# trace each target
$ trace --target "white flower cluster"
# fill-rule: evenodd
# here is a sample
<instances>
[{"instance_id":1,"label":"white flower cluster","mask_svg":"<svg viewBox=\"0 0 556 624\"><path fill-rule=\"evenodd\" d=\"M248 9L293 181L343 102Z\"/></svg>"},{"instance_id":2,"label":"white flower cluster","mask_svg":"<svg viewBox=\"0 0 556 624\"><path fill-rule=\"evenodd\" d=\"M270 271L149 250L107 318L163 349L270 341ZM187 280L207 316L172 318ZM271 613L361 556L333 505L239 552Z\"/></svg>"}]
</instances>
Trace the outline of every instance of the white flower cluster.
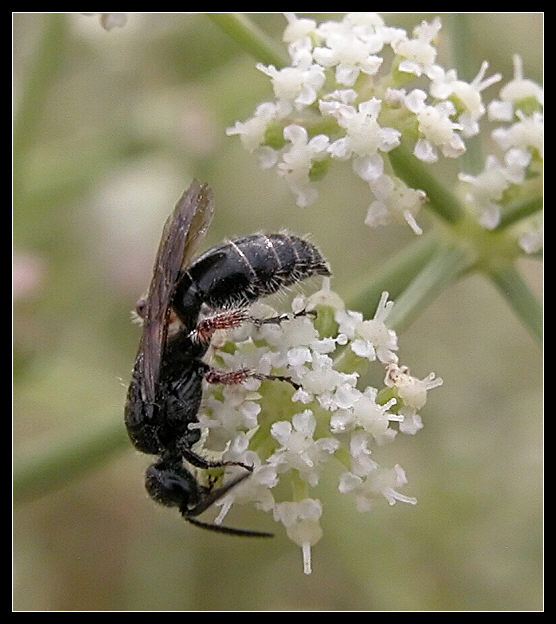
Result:
<instances>
[{"instance_id":1,"label":"white flower cluster","mask_svg":"<svg viewBox=\"0 0 556 624\"><path fill-rule=\"evenodd\" d=\"M324 284L323 289L308 299L297 297L292 304L293 314L279 324L245 324L240 328L215 336L211 350L212 365L228 369L249 369L258 374L286 376L291 381L246 379L242 384L207 386L198 425L203 432L203 454L218 453L225 460L242 462L253 466L253 474L215 503L222 508L215 522L221 523L233 503L252 503L260 510L271 512L275 520L283 524L289 537L302 548L305 573L311 572L311 548L323 536L320 524L322 505L311 493L333 457L344 466L338 482L339 492L353 494L358 510L367 511L375 499L383 497L392 505L397 501L415 504L417 500L398 491L407 481L402 466L380 467L373 448L391 442L398 433L414 434L423 426L418 412L425 404L428 390L441 385L442 380L432 374L421 380L411 376L407 368L399 365L397 335L384 324L392 305L384 292L373 319L364 320L361 314L345 309L343 301ZM377 362L386 372L383 389L358 387L359 375L354 370ZM275 315L273 310L259 303L250 313L261 318ZM227 467L231 477L241 468ZM310 310L318 310L316 319Z\"/></svg>"},{"instance_id":2,"label":"white flower cluster","mask_svg":"<svg viewBox=\"0 0 556 624\"><path fill-rule=\"evenodd\" d=\"M350 161L354 172L367 183L373 197L365 222L372 227L394 221L406 222L416 234L422 232L414 217L427 197L423 191L410 188L395 174L386 155L403 141L411 146L414 156L426 163L433 163L441 157L456 158L465 152L465 139L479 133L479 121L486 111L481 92L501 78L498 74L486 79L487 62L483 64L477 77L469 83L459 79L454 69L446 70L437 63L434 41L441 27L439 17L416 27L411 36L403 29L386 26L381 17L374 13L349 13L340 21L327 21L318 25L314 20L297 18L294 13L286 13L287 25L283 38L288 47L291 65L280 69L259 64L258 68L270 77L276 101L260 104L253 117L228 129L229 135L239 135L244 146L257 154L263 167L276 167L278 174L284 178L293 192L298 206L308 206L318 197L313 181L321 177L332 162ZM420 88L410 88L410 83L418 78Z\"/></svg>"},{"instance_id":3,"label":"white flower cluster","mask_svg":"<svg viewBox=\"0 0 556 624\"><path fill-rule=\"evenodd\" d=\"M535 190L540 194L542 184L540 174L542 168L544 127L543 112L543 89L533 81L524 78L521 57L514 55L514 78L501 88L498 99L491 101L488 107L489 120L503 124L495 128L491 135L494 142L504 155L500 159L493 155L487 156L485 168L478 175L474 176L463 173L458 178L467 185L466 201L475 211L481 224L488 229L493 229L499 224L505 201L509 198L514 199L519 198L521 187L528 192ZM540 250L542 236L539 223L537 227L524 233L520 241L521 246L528 254Z\"/></svg>"}]
</instances>

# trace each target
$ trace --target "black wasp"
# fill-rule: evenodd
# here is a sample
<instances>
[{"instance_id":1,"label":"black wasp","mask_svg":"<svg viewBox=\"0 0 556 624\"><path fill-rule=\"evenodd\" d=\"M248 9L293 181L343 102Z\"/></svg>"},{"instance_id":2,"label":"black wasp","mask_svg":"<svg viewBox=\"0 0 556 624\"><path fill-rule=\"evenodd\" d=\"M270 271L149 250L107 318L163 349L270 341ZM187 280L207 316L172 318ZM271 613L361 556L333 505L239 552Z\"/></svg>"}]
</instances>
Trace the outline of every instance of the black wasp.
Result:
<instances>
[{"instance_id":1,"label":"black wasp","mask_svg":"<svg viewBox=\"0 0 556 624\"><path fill-rule=\"evenodd\" d=\"M212 368L203 361L215 329L234 327L245 321L260 322L281 322L282 317L258 321L248 316L247 306L261 297L271 294L313 275L330 275L328 265L318 250L304 239L288 234L256 234L224 242L211 248L192 261L195 248L208 229L214 210L213 196L208 186L194 180L179 200L173 212L165 223L148 293L138 309L143 321L143 329L125 405L125 422L130 439L138 450L159 457L146 471L146 488L151 497L160 504L177 507L184 518L195 525L225 533L248 536L266 536L270 534L205 523L195 518L232 488L249 476L252 467L236 462L209 461L191 449L200 438L200 430L189 426L198 422L203 380L213 383L238 383L255 374L247 370L221 371ZM245 473L219 488L199 484L184 462L201 469L235 465L245 467ZM286 377L265 376L272 379L290 381Z\"/></svg>"}]
</instances>

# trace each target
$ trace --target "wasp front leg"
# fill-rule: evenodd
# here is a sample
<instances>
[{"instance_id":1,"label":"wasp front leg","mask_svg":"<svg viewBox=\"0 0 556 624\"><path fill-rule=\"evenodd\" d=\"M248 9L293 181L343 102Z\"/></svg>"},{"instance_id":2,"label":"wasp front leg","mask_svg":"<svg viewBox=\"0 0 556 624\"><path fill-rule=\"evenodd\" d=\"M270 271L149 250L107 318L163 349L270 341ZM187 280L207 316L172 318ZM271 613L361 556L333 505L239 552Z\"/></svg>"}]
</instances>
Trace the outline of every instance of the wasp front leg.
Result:
<instances>
[{"instance_id":1,"label":"wasp front leg","mask_svg":"<svg viewBox=\"0 0 556 624\"><path fill-rule=\"evenodd\" d=\"M190 337L193 341L203 343L209 343L215 332L219 330L226 330L238 328L244 322L250 319L246 308L235 308L223 312L200 320L190 334Z\"/></svg>"},{"instance_id":2,"label":"wasp front leg","mask_svg":"<svg viewBox=\"0 0 556 624\"><path fill-rule=\"evenodd\" d=\"M240 326L245 322L249 322L258 327L265 325L281 325L282 322L305 316L309 316L316 317L316 311L304 309L298 312L290 314L287 313L270 317L262 318L253 317L248 312L247 308L236 308L202 319L190 334L190 338L195 341L206 343L210 341L212 337L217 330L223 330L234 329Z\"/></svg>"}]
</instances>

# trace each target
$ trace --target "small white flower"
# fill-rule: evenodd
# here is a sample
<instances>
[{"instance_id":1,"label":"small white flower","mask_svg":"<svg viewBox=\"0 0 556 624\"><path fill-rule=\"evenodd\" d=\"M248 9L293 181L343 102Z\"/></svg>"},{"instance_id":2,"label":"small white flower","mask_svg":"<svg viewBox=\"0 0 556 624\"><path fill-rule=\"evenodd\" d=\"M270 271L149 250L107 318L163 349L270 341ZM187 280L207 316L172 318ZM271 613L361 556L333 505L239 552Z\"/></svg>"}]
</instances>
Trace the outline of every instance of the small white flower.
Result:
<instances>
[{"instance_id":1,"label":"small white flower","mask_svg":"<svg viewBox=\"0 0 556 624\"><path fill-rule=\"evenodd\" d=\"M309 348L305 346L301 346L290 349L287 354L288 360L288 365L295 368L299 367L312 360L311 352Z\"/></svg>"},{"instance_id":2,"label":"small white flower","mask_svg":"<svg viewBox=\"0 0 556 624\"><path fill-rule=\"evenodd\" d=\"M399 424L399 428L400 432L405 434L414 435L423 428L423 422L415 408L404 407L399 410L398 415L403 419Z\"/></svg>"},{"instance_id":3,"label":"small white flower","mask_svg":"<svg viewBox=\"0 0 556 624\"><path fill-rule=\"evenodd\" d=\"M254 343L249 343L249 346L242 350L231 353L224 351L219 352L219 358L224 362L226 367L230 370L249 369L262 374L269 374L272 364L272 354L263 346L257 347ZM229 391L232 393L237 386L229 386ZM253 390L253 385L243 385L243 389L249 387ZM238 392L241 392L241 386L239 386Z\"/></svg>"},{"instance_id":4,"label":"small white flower","mask_svg":"<svg viewBox=\"0 0 556 624\"><path fill-rule=\"evenodd\" d=\"M257 427L257 417L260 411L260 406L250 395L242 385L224 386L222 390L223 396L222 400L211 395L207 396L203 410L199 416L198 423L194 423L191 428L198 428L207 432L207 443L213 450L224 450L229 440L239 430L249 430Z\"/></svg>"},{"instance_id":5,"label":"small white flower","mask_svg":"<svg viewBox=\"0 0 556 624\"><path fill-rule=\"evenodd\" d=\"M508 126L501 126L492 131L492 137L504 153L503 163L494 155L487 156L485 167L478 175L460 174L459 179L470 186L465 196L466 202L476 211L479 224L488 229L493 229L499 224L503 208L503 202L506 196L506 191L510 190L515 197L519 190L509 187L521 185L527 180L531 165L543 157L544 126L542 113L538 111L526 116L520 109L514 113L506 108L507 102L499 101L498 120L518 118L515 122ZM520 89L521 79L516 82L516 91ZM530 85L523 85L526 92L530 92ZM533 168L533 175L537 174Z\"/></svg>"},{"instance_id":6,"label":"small white flower","mask_svg":"<svg viewBox=\"0 0 556 624\"><path fill-rule=\"evenodd\" d=\"M340 109L342 105L353 105L358 95L356 91L352 89L338 89L325 94L321 100L319 100L319 108L322 114L327 114L334 115L336 110Z\"/></svg>"},{"instance_id":7,"label":"small white flower","mask_svg":"<svg viewBox=\"0 0 556 624\"><path fill-rule=\"evenodd\" d=\"M542 250L543 246L543 235L542 228L539 224L539 227L528 231L521 234L518 240L519 245L526 253L531 254L536 253Z\"/></svg>"},{"instance_id":8,"label":"small white flower","mask_svg":"<svg viewBox=\"0 0 556 624\"><path fill-rule=\"evenodd\" d=\"M354 376L347 381L339 385L334 392L333 401L333 409L345 409L352 408L360 398L361 392L353 385L357 378Z\"/></svg>"},{"instance_id":9,"label":"small white flower","mask_svg":"<svg viewBox=\"0 0 556 624\"><path fill-rule=\"evenodd\" d=\"M317 99L317 95L325 80L325 76L323 68L317 64L312 64L308 67L288 67L278 70L272 65L266 66L258 62L257 68L270 77L272 82L275 95L277 99L292 103L297 109L301 109L312 104Z\"/></svg>"},{"instance_id":10,"label":"small white flower","mask_svg":"<svg viewBox=\"0 0 556 624\"><path fill-rule=\"evenodd\" d=\"M253 117L245 122L236 122L234 126L227 129L225 133L229 136L234 135L239 135L243 145L248 151L252 152L258 148L263 144L265 138L265 134L269 123L278 117L279 109L277 105L273 103L267 102L258 106Z\"/></svg>"},{"instance_id":11,"label":"small white flower","mask_svg":"<svg viewBox=\"0 0 556 624\"><path fill-rule=\"evenodd\" d=\"M500 127L496 129L492 132L492 137L505 152L512 147L518 147L523 149L534 150L543 158L544 119L543 114L539 112L535 112L531 116L527 116L519 111L516 114L519 120L508 128Z\"/></svg>"},{"instance_id":12,"label":"small white flower","mask_svg":"<svg viewBox=\"0 0 556 624\"><path fill-rule=\"evenodd\" d=\"M302 384L305 396L310 395L318 400L321 406L325 409L336 409L338 405L338 400L337 389L346 384L354 386L358 377L354 374L344 374L334 369L334 361L327 354L323 354L312 351L312 361L305 366L296 368L293 377L295 381Z\"/></svg>"},{"instance_id":13,"label":"small white flower","mask_svg":"<svg viewBox=\"0 0 556 624\"><path fill-rule=\"evenodd\" d=\"M315 35L316 23L314 20L306 18L297 18L296 13L283 13L288 23L283 33L282 40L287 43L292 43L301 39Z\"/></svg>"},{"instance_id":14,"label":"small white flower","mask_svg":"<svg viewBox=\"0 0 556 624\"><path fill-rule=\"evenodd\" d=\"M506 153L504 157L505 168L504 171L506 178L511 184L519 184L523 183L526 175L527 169L531 161L532 156L530 152L522 148L510 148Z\"/></svg>"},{"instance_id":15,"label":"small white flower","mask_svg":"<svg viewBox=\"0 0 556 624\"><path fill-rule=\"evenodd\" d=\"M347 13L342 20L345 27L366 44L369 53L375 54L381 51L385 45L389 44L402 30L387 27L379 14L371 12L356 12L354 13Z\"/></svg>"},{"instance_id":16,"label":"small white flower","mask_svg":"<svg viewBox=\"0 0 556 624\"><path fill-rule=\"evenodd\" d=\"M410 504L416 504L418 499L401 494L395 489L407 484L407 479L405 473L401 466L395 465L393 469L378 468L370 472L364 477L359 476L349 472L342 475L339 482L339 490L343 493L354 492L356 499L356 507L361 512L370 510L375 499L382 495L391 506L398 501Z\"/></svg>"},{"instance_id":17,"label":"small white flower","mask_svg":"<svg viewBox=\"0 0 556 624\"><path fill-rule=\"evenodd\" d=\"M385 385L389 387L396 387L399 396L403 401L405 406L417 410L422 408L426 402L428 390L438 387L443 383L442 378L438 377L433 373L422 379L418 379L410 375L406 366L400 366L396 363L391 363L387 368L385 379Z\"/></svg>"},{"instance_id":18,"label":"small white flower","mask_svg":"<svg viewBox=\"0 0 556 624\"><path fill-rule=\"evenodd\" d=\"M350 450L352 461L359 462L363 456L368 467L367 460L371 450L368 449L369 435L373 437L377 444L381 445L393 440L397 432L389 427L390 421L402 422L404 417L388 413L388 409L395 404L396 400L392 399L383 405L376 404L377 389L373 388L367 388L364 393L358 392L348 409L338 409L332 416L330 420L330 426L332 433L340 434L349 431L357 431L352 434ZM352 470L358 474L367 474L368 468L362 472L361 468L357 469L352 466Z\"/></svg>"},{"instance_id":19,"label":"small white flower","mask_svg":"<svg viewBox=\"0 0 556 624\"><path fill-rule=\"evenodd\" d=\"M493 121L511 121L513 117L513 104L510 102L504 102L500 100L493 100L488 104L487 108L488 114L488 118Z\"/></svg>"},{"instance_id":20,"label":"small white flower","mask_svg":"<svg viewBox=\"0 0 556 624\"><path fill-rule=\"evenodd\" d=\"M385 326L385 321L394 303L388 301L388 293L382 293L374 318L369 320L364 320L361 314L338 309L335 314L335 319L339 324L339 331L351 338L351 349L358 355L372 361L378 358L382 362L387 363L398 359L394 352L398 349L396 333Z\"/></svg>"},{"instance_id":21,"label":"small white flower","mask_svg":"<svg viewBox=\"0 0 556 624\"><path fill-rule=\"evenodd\" d=\"M316 421L311 410L305 410L304 412L294 415L291 424L288 420L274 423L271 428L271 435L282 445L268 460L270 464L276 468L278 472L282 472L293 469L298 471L301 478L314 487L318 482L321 464L329 459L330 455L338 449L339 442L333 438L325 438L313 439L316 426Z\"/></svg>"},{"instance_id":22,"label":"small white flower","mask_svg":"<svg viewBox=\"0 0 556 624\"><path fill-rule=\"evenodd\" d=\"M336 81L339 85L352 86L361 72L370 75L376 74L382 63L382 58L370 53L369 40L362 40L352 30L343 28L328 32L325 37L325 46L314 48L313 55L315 61L326 68L335 68L335 75ZM376 42L373 42L373 47L376 47Z\"/></svg>"},{"instance_id":23,"label":"small white flower","mask_svg":"<svg viewBox=\"0 0 556 624\"><path fill-rule=\"evenodd\" d=\"M379 465L371 458L372 452L370 446L372 442L371 434L363 430L356 430L352 432L349 442L351 474L359 478L363 478L370 473L378 469Z\"/></svg>"},{"instance_id":24,"label":"small white flower","mask_svg":"<svg viewBox=\"0 0 556 624\"><path fill-rule=\"evenodd\" d=\"M278 325L264 325L256 330L253 337L256 339L262 339L275 348L277 352L283 353L285 359L295 358L300 357L297 350L303 348L308 348L314 341L318 340L318 333L310 319L306 316L298 316L300 317L290 319ZM265 316L272 316L276 314L273 313Z\"/></svg>"},{"instance_id":25,"label":"small white flower","mask_svg":"<svg viewBox=\"0 0 556 624\"><path fill-rule=\"evenodd\" d=\"M365 392L361 394L353 409L354 424L362 429L372 435L376 442L380 445L384 444L393 440L396 435L396 430L389 428L390 420L398 420L398 417L393 417L388 413L388 409L396 402L394 398L383 405L376 404L377 391L373 388L368 388Z\"/></svg>"},{"instance_id":26,"label":"small white flower","mask_svg":"<svg viewBox=\"0 0 556 624\"><path fill-rule=\"evenodd\" d=\"M489 64L484 61L477 75L470 84L457 78L457 73L454 69L446 71L438 65L434 66L428 74L431 79L430 92L433 97L443 100L454 98L463 111L458 118L458 122L462 127L462 135L468 137L477 134L479 130L478 121L485 113L485 107L482 101L481 92L493 84L501 80L501 74L495 74L487 79L483 79Z\"/></svg>"},{"instance_id":27,"label":"small white flower","mask_svg":"<svg viewBox=\"0 0 556 624\"><path fill-rule=\"evenodd\" d=\"M459 179L464 182L471 185L471 189L466 195L466 201L475 208L478 214L479 223L488 229L492 229L498 225L500 219L501 209L498 202L502 199L503 192L508 188L509 184L504 168L495 156L489 155L486 160L485 168L482 172L475 176L463 173L459 173Z\"/></svg>"},{"instance_id":28,"label":"small white flower","mask_svg":"<svg viewBox=\"0 0 556 624\"><path fill-rule=\"evenodd\" d=\"M529 100L535 100L542 109L544 102L543 88L533 81L523 77L523 65L521 57L517 54L513 56L514 70L514 78L500 89L500 100L493 100L490 104L488 110L490 119L501 121L511 121L514 115L514 111L518 111L522 102Z\"/></svg>"},{"instance_id":29,"label":"small white flower","mask_svg":"<svg viewBox=\"0 0 556 624\"><path fill-rule=\"evenodd\" d=\"M414 151L415 156L426 162L433 162L437 161L436 148L439 148L444 156L454 158L458 157L465 152L465 146L457 131L462 130L463 126L452 121L451 117L454 113L454 106L449 102L442 102L434 106L426 105L425 100L426 94L420 90L414 90L406 96L406 105L416 116L418 123L418 129L423 138Z\"/></svg>"},{"instance_id":30,"label":"small white flower","mask_svg":"<svg viewBox=\"0 0 556 624\"><path fill-rule=\"evenodd\" d=\"M312 187L310 179L310 172L314 162L326 158L329 142L328 136L318 135L309 140L306 129L293 123L284 129L284 138L291 144L283 151L281 161L278 165L278 172L287 182L296 197L297 206L305 207L314 202L317 197L317 191Z\"/></svg>"},{"instance_id":31,"label":"small white flower","mask_svg":"<svg viewBox=\"0 0 556 624\"><path fill-rule=\"evenodd\" d=\"M407 224L415 234L420 235L423 231L416 221L415 216L427 199L423 191L410 188L398 179L384 175L379 177L369 185L376 199L369 206L365 222L370 228L394 222Z\"/></svg>"},{"instance_id":32,"label":"small white flower","mask_svg":"<svg viewBox=\"0 0 556 624\"><path fill-rule=\"evenodd\" d=\"M338 344L345 344L342 337L333 338L331 337L327 337L315 341L311 343L311 348L314 352L322 354L327 354L333 352Z\"/></svg>"},{"instance_id":33,"label":"small white flower","mask_svg":"<svg viewBox=\"0 0 556 624\"><path fill-rule=\"evenodd\" d=\"M278 483L278 477L274 466L267 464L262 464L256 453L247 450L247 436L240 434L233 442L229 451L222 458L227 461L240 461L254 468L249 477L230 490L221 498L216 501L215 505L221 508L214 524L221 524L233 504L253 504L260 510L269 512L273 510L275 501L271 491ZM239 474L239 470L245 470L239 468L234 471L234 475ZM240 453L237 448L241 447Z\"/></svg>"},{"instance_id":34,"label":"small white flower","mask_svg":"<svg viewBox=\"0 0 556 624\"><path fill-rule=\"evenodd\" d=\"M322 506L319 500L307 498L297 502L285 502L277 504L274 509L274 519L281 522L285 526L288 537L302 548L304 574L311 574L311 547L315 545L322 537L322 531L319 521L322 514Z\"/></svg>"},{"instance_id":35,"label":"small white flower","mask_svg":"<svg viewBox=\"0 0 556 624\"><path fill-rule=\"evenodd\" d=\"M436 36L441 27L441 23L440 18L436 17L430 24L425 21L415 28L413 33L416 38L410 39L405 37L392 43L392 47L395 53L404 59L399 64L399 70L401 71L419 76L424 73L432 66L435 61L437 52L435 47L431 43Z\"/></svg>"},{"instance_id":36,"label":"small white flower","mask_svg":"<svg viewBox=\"0 0 556 624\"><path fill-rule=\"evenodd\" d=\"M360 312L342 309L338 309L335 313L335 319L339 326L339 332L345 335L351 340L355 337L357 328L363 320L363 316Z\"/></svg>"},{"instance_id":37,"label":"small white flower","mask_svg":"<svg viewBox=\"0 0 556 624\"><path fill-rule=\"evenodd\" d=\"M387 152L398 146L400 142L400 132L392 128L380 126L377 119L381 109L381 101L375 97L370 100L360 103L356 109L352 106L336 101L329 101L321 100L319 104L322 113L333 116L341 127L345 129L346 135L330 145L329 150L332 156L341 159L353 157L355 162L365 159L357 165L356 170L358 174L366 170L366 163L378 156L379 151ZM376 162L372 169L377 170ZM382 168L378 173L382 173Z\"/></svg>"}]
</instances>

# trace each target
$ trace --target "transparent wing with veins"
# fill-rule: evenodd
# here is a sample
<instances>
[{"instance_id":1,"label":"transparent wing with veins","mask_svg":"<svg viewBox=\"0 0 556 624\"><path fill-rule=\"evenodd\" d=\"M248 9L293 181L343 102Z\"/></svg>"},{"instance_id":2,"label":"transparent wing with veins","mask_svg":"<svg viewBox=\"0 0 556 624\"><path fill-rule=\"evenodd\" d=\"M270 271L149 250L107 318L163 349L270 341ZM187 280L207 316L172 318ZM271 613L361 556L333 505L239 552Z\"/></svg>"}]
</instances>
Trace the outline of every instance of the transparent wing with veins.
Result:
<instances>
[{"instance_id":1,"label":"transparent wing with veins","mask_svg":"<svg viewBox=\"0 0 556 624\"><path fill-rule=\"evenodd\" d=\"M167 339L170 307L170 303L181 269L189 264L198 244L205 234L211 222L214 210L213 196L209 187L194 180L178 201L173 212L165 223L153 270L153 274L142 314L144 320L143 330L136 361L136 372L140 380L142 400L147 403L154 403L162 358Z\"/></svg>"}]
</instances>

